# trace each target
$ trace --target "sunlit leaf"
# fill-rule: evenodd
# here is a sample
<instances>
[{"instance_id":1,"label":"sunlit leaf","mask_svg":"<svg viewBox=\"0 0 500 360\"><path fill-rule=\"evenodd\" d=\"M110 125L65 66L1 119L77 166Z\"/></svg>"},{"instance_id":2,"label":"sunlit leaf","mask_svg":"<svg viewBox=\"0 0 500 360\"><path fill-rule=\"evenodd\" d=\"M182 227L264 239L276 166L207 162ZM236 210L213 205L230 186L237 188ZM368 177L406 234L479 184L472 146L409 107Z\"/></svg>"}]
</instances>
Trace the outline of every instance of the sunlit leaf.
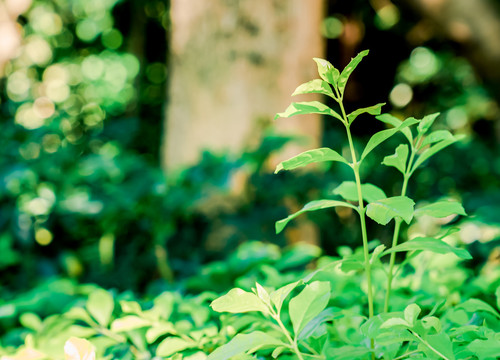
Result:
<instances>
[{"instance_id":1,"label":"sunlit leaf","mask_svg":"<svg viewBox=\"0 0 500 360\"><path fill-rule=\"evenodd\" d=\"M329 84L325 81L318 79L316 79L300 85L295 89L292 95L293 96L302 94L317 93L323 94L334 98L334 95Z\"/></svg>"},{"instance_id":2,"label":"sunlit leaf","mask_svg":"<svg viewBox=\"0 0 500 360\"><path fill-rule=\"evenodd\" d=\"M312 101L308 102L294 102L288 106L288 107L284 112L276 114L275 119L280 118L287 118L295 115L306 114L317 114L328 115L336 118L343 121L342 117L336 112L332 109L320 102L316 101Z\"/></svg>"},{"instance_id":3,"label":"sunlit leaf","mask_svg":"<svg viewBox=\"0 0 500 360\"><path fill-rule=\"evenodd\" d=\"M383 130L373 135L368 142L361 156L362 161L373 149L386 140L398 132L407 127L418 123L418 120L410 118L403 122L395 128Z\"/></svg>"},{"instance_id":4,"label":"sunlit leaf","mask_svg":"<svg viewBox=\"0 0 500 360\"><path fill-rule=\"evenodd\" d=\"M278 312L280 311L283 303L286 298L298 285L302 284L302 281L297 281L286 285L276 290L270 294L270 297L271 301L275 306Z\"/></svg>"},{"instance_id":5,"label":"sunlit leaf","mask_svg":"<svg viewBox=\"0 0 500 360\"><path fill-rule=\"evenodd\" d=\"M284 161L277 165L275 173L277 173L282 170L291 170L308 165L309 164L317 162L332 161L342 162L346 164L349 164L347 160L335 151L329 148L320 148L306 151L289 159Z\"/></svg>"},{"instance_id":6,"label":"sunlit leaf","mask_svg":"<svg viewBox=\"0 0 500 360\"><path fill-rule=\"evenodd\" d=\"M423 147L431 144L445 140L453 139L453 135L447 130L438 130L431 133L423 139L421 146Z\"/></svg>"},{"instance_id":7,"label":"sunlit leaf","mask_svg":"<svg viewBox=\"0 0 500 360\"><path fill-rule=\"evenodd\" d=\"M421 311L421 308L416 304L410 304L405 308L404 313L404 317L407 322L413 327Z\"/></svg>"},{"instance_id":8,"label":"sunlit leaf","mask_svg":"<svg viewBox=\"0 0 500 360\"><path fill-rule=\"evenodd\" d=\"M427 149L423 151L417 159L417 161L415 162L411 171L412 173L425 161L438 152L450 145L464 138L464 136L455 136L451 139L444 140L433 145Z\"/></svg>"},{"instance_id":9,"label":"sunlit leaf","mask_svg":"<svg viewBox=\"0 0 500 360\"><path fill-rule=\"evenodd\" d=\"M267 308L259 297L253 293L245 291L239 288L235 288L231 290L226 294L220 297L212 302L211 306L214 311L220 312L241 313L253 311L257 311L265 313L269 312Z\"/></svg>"},{"instance_id":10,"label":"sunlit leaf","mask_svg":"<svg viewBox=\"0 0 500 360\"><path fill-rule=\"evenodd\" d=\"M500 318L500 316L499 312L495 310L492 306L479 299L471 298L460 304L456 307L463 309L468 312L473 313L480 311L488 313L493 315L498 318Z\"/></svg>"},{"instance_id":11,"label":"sunlit leaf","mask_svg":"<svg viewBox=\"0 0 500 360\"><path fill-rule=\"evenodd\" d=\"M207 357L207 360L227 360L235 356L246 352L257 347L269 347L287 346L279 339L260 331L255 331L248 334L238 334L228 343L218 348Z\"/></svg>"},{"instance_id":12,"label":"sunlit leaf","mask_svg":"<svg viewBox=\"0 0 500 360\"><path fill-rule=\"evenodd\" d=\"M427 349L426 354L429 356L435 357L437 350L441 354L446 357L447 360L456 360L453 350L453 345L449 337L446 333L442 332L437 334L427 335L425 338L426 342L434 349L430 349L426 344L422 344L423 347Z\"/></svg>"},{"instance_id":13,"label":"sunlit leaf","mask_svg":"<svg viewBox=\"0 0 500 360\"><path fill-rule=\"evenodd\" d=\"M409 153L408 145L404 144L400 144L396 149L394 154L385 157L382 163L387 166L392 166L399 170L403 174L405 174L407 161Z\"/></svg>"},{"instance_id":14,"label":"sunlit leaf","mask_svg":"<svg viewBox=\"0 0 500 360\"><path fill-rule=\"evenodd\" d=\"M312 211L334 207L338 206L349 207L354 209L358 211L357 207L349 203L341 201L333 200L316 200L308 203L300 210L295 213L288 216L287 218L277 221L275 225L277 234L281 232L284 228L288 222L305 212Z\"/></svg>"},{"instance_id":15,"label":"sunlit leaf","mask_svg":"<svg viewBox=\"0 0 500 360\"><path fill-rule=\"evenodd\" d=\"M461 215L465 216L467 215L463 207L459 202L454 201L450 201L442 200L444 201L439 201L431 204L420 207L416 209L414 215L419 216L426 215L438 218L446 217L452 215Z\"/></svg>"},{"instance_id":16,"label":"sunlit leaf","mask_svg":"<svg viewBox=\"0 0 500 360\"><path fill-rule=\"evenodd\" d=\"M325 309L330 299L330 283L325 281L316 281L306 285L304 289L296 296L290 300L289 307L290 318L293 326L294 332L297 336L308 323Z\"/></svg>"},{"instance_id":17,"label":"sunlit leaf","mask_svg":"<svg viewBox=\"0 0 500 360\"><path fill-rule=\"evenodd\" d=\"M410 223L413 217L413 213L414 201L408 197L402 196L398 196L379 200L368 204L366 211L366 215L380 224L385 225L390 221L396 217L402 218L406 223Z\"/></svg>"},{"instance_id":18,"label":"sunlit leaf","mask_svg":"<svg viewBox=\"0 0 500 360\"><path fill-rule=\"evenodd\" d=\"M368 107L358 109L354 111L347 115L348 121L350 123L351 123L360 115L364 113L367 113L371 115L379 115L381 112L381 107L385 105L385 103L378 103L378 104Z\"/></svg>"},{"instance_id":19,"label":"sunlit leaf","mask_svg":"<svg viewBox=\"0 0 500 360\"><path fill-rule=\"evenodd\" d=\"M178 337L168 337L162 341L158 346L156 350L156 356L161 357L167 357L181 351L198 346L194 341L189 341L185 339Z\"/></svg>"},{"instance_id":20,"label":"sunlit leaf","mask_svg":"<svg viewBox=\"0 0 500 360\"><path fill-rule=\"evenodd\" d=\"M80 338L74 337L70 337L66 342L64 346L65 360L95 360L96 356L95 352L95 348L88 340Z\"/></svg>"},{"instance_id":21,"label":"sunlit leaf","mask_svg":"<svg viewBox=\"0 0 500 360\"><path fill-rule=\"evenodd\" d=\"M361 51L355 58L351 59L351 60L347 66L345 67L340 75L338 82L338 88L341 94L343 93L347 82L349 77L361 61L369 52L368 50Z\"/></svg>"},{"instance_id":22,"label":"sunlit leaf","mask_svg":"<svg viewBox=\"0 0 500 360\"><path fill-rule=\"evenodd\" d=\"M128 315L114 320L111 324L111 331L118 332L130 331L136 329L148 326L151 326L151 322L147 320L135 315Z\"/></svg>"},{"instance_id":23,"label":"sunlit leaf","mask_svg":"<svg viewBox=\"0 0 500 360\"><path fill-rule=\"evenodd\" d=\"M394 317L396 318L391 318L385 321L380 327L381 329L390 328L398 326L402 326L404 327L411 328L412 326L404 319Z\"/></svg>"},{"instance_id":24,"label":"sunlit leaf","mask_svg":"<svg viewBox=\"0 0 500 360\"><path fill-rule=\"evenodd\" d=\"M325 81L335 86L336 85L340 75L339 71L329 62L326 60L318 58L313 58L317 65L319 76Z\"/></svg>"},{"instance_id":25,"label":"sunlit leaf","mask_svg":"<svg viewBox=\"0 0 500 360\"><path fill-rule=\"evenodd\" d=\"M114 301L112 295L108 291L101 289L97 289L90 294L86 304L86 307L91 316L102 326L106 326L109 324L114 307Z\"/></svg>"},{"instance_id":26,"label":"sunlit leaf","mask_svg":"<svg viewBox=\"0 0 500 360\"><path fill-rule=\"evenodd\" d=\"M376 116L376 119L385 123L388 124L392 125L393 127L397 127L401 125L403 121L396 117L390 114L386 113L378 116ZM403 133L408 140L411 145L413 142L413 137L410 129L408 128L402 128L400 131ZM415 118L411 118L409 119L413 119Z\"/></svg>"},{"instance_id":27,"label":"sunlit leaf","mask_svg":"<svg viewBox=\"0 0 500 360\"><path fill-rule=\"evenodd\" d=\"M454 247L450 245L442 240L437 239L428 237L419 237L398 245L387 250L383 253L384 255L395 252L418 251L428 251L441 254L453 253L457 256L462 259L472 259L472 257L467 250Z\"/></svg>"},{"instance_id":28,"label":"sunlit leaf","mask_svg":"<svg viewBox=\"0 0 500 360\"><path fill-rule=\"evenodd\" d=\"M333 194L342 196L345 200L352 201L359 201L358 195L357 186L355 182L351 181L344 181L336 188L333 190ZM369 183L361 184L361 188L363 199L369 202L373 202L387 197L383 190L378 187L374 185Z\"/></svg>"},{"instance_id":29,"label":"sunlit leaf","mask_svg":"<svg viewBox=\"0 0 500 360\"><path fill-rule=\"evenodd\" d=\"M423 134L427 132L430 128L434 122L436 118L441 114L439 113L435 113L433 114L427 115L422 119L417 128L418 132L421 134Z\"/></svg>"}]
</instances>

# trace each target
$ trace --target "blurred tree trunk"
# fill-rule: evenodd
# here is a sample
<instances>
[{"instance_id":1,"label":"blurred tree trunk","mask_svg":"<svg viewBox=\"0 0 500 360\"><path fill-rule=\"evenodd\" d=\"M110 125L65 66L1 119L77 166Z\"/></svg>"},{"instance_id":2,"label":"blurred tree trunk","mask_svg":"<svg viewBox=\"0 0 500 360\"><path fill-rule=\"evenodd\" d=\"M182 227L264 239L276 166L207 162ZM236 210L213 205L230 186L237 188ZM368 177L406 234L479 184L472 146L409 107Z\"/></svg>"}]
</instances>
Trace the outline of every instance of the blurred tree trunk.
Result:
<instances>
[{"instance_id":1,"label":"blurred tree trunk","mask_svg":"<svg viewBox=\"0 0 500 360\"><path fill-rule=\"evenodd\" d=\"M320 32L324 7L323 0L257 0L213 0L171 0L172 31L170 40L169 69L170 74L162 154L162 162L165 169L177 169L197 162L203 149L218 152L228 151L236 155L249 146L258 143L259 130L279 112L283 111L291 101L291 93L300 84L317 77L316 70L312 57L323 57L324 45ZM308 148L317 146L321 136L321 124L318 116L310 116L279 120L271 126L282 133L300 134L309 138ZM280 157L297 153L296 147Z\"/></svg>"},{"instance_id":2,"label":"blurred tree trunk","mask_svg":"<svg viewBox=\"0 0 500 360\"><path fill-rule=\"evenodd\" d=\"M169 82L162 151L162 161L164 169L174 171L196 163L204 150L219 153L228 152L236 156L250 147L258 145L263 128L270 123L277 112L284 111L292 100L291 94L298 85L317 77L317 69L312 57L324 57L324 42L320 30L324 9L324 0L171 0L171 30L169 64ZM312 115L279 120L271 125L277 133L303 136L309 141L290 145L270 161L272 166L278 162L305 150L319 146L322 132L320 117ZM307 241L317 243L318 235L317 227L304 217L287 236L289 242ZM318 100L318 96L310 95L294 101ZM243 184L236 184L236 188L241 188Z\"/></svg>"}]
</instances>

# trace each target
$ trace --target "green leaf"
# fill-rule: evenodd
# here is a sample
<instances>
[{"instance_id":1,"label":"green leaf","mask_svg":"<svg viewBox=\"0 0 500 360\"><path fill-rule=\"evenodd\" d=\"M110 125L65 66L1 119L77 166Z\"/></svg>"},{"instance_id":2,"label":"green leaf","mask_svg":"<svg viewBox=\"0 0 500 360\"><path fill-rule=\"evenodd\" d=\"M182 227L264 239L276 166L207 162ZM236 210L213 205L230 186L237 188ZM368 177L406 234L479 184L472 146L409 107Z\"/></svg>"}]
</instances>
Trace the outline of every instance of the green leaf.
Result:
<instances>
[{"instance_id":1,"label":"green leaf","mask_svg":"<svg viewBox=\"0 0 500 360\"><path fill-rule=\"evenodd\" d=\"M135 315L129 315L121 318L115 319L111 324L111 331L118 332L130 331L136 329L148 326L151 326L151 322L147 320Z\"/></svg>"},{"instance_id":2,"label":"green leaf","mask_svg":"<svg viewBox=\"0 0 500 360\"><path fill-rule=\"evenodd\" d=\"M398 132L407 127L418 123L418 120L410 118L400 124L398 127L390 129L383 130L373 135L368 142L361 156L362 161L373 149L386 140Z\"/></svg>"},{"instance_id":3,"label":"green leaf","mask_svg":"<svg viewBox=\"0 0 500 360\"><path fill-rule=\"evenodd\" d=\"M498 287L497 288L495 293L496 297L496 300L497 308L500 309L500 286Z\"/></svg>"},{"instance_id":4,"label":"green leaf","mask_svg":"<svg viewBox=\"0 0 500 360\"><path fill-rule=\"evenodd\" d=\"M112 295L108 291L101 289L97 289L90 294L88 299L86 305L87 310L92 317L102 326L106 326L109 324L114 307L114 301Z\"/></svg>"},{"instance_id":5,"label":"green leaf","mask_svg":"<svg viewBox=\"0 0 500 360\"><path fill-rule=\"evenodd\" d=\"M297 336L308 323L325 309L330 299L330 283L325 281L315 281L310 284L306 285L304 289L296 296L290 300L289 307L289 312L295 335Z\"/></svg>"},{"instance_id":6,"label":"green leaf","mask_svg":"<svg viewBox=\"0 0 500 360\"><path fill-rule=\"evenodd\" d=\"M473 313L480 311L488 313L493 315L498 318L500 318L500 315L493 307L481 300L473 298L472 298L470 299L469 299L463 303L458 305L457 308L460 308L468 312Z\"/></svg>"},{"instance_id":7,"label":"green leaf","mask_svg":"<svg viewBox=\"0 0 500 360\"><path fill-rule=\"evenodd\" d=\"M402 326L407 328L411 328L413 326L404 319L400 318L391 318L387 320L380 326L381 329L390 328L398 326Z\"/></svg>"},{"instance_id":8,"label":"green leaf","mask_svg":"<svg viewBox=\"0 0 500 360\"><path fill-rule=\"evenodd\" d=\"M333 190L333 194L342 196L345 200L352 201L358 201L357 186L355 182L351 181L344 181L336 188ZM376 186L370 183L366 183L361 185L361 189L364 201L365 200L368 202L373 202L387 197L383 190Z\"/></svg>"},{"instance_id":9,"label":"green leaf","mask_svg":"<svg viewBox=\"0 0 500 360\"><path fill-rule=\"evenodd\" d=\"M471 342L467 347L474 355L476 355L479 360L489 360L498 359L498 354L500 354L500 340L498 339L492 338L487 340L477 339Z\"/></svg>"},{"instance_id":10,"label":"green leaf","mask_svg":"<svg viewBox=\"0 0 500 360\"><path fill-rule=\"evenodd\" d=\"M312 336L320 325L328 321L331 321L337 317L341 317L345 316L336 314L336 310L332 308L328 308L324 310L310 321L309 322L300 333L298 337L299 340L309 338ZM318 337L316 333L313 337Z\"/></svg>"},{"instance_id":11,"label":"green leaf","mask_svg":"<svg viewBox=\"0 0 500 360\"><path fill-rule=\"evenodd\" d=\"M458 257L465 260L472 259L472 257L467 250L453 247L442 240L437 239L428 237L419 237L414 239L413 239L386 250L383 255L395 252L418 251L430 251L436 253L442 254L453 253Z\"/></svg>"},{"instance_id":12,"label":"green leaf","mask_svg":"<svg viewBox=\"0 0 500 360\"><path fill-rule=\"evenodd\" d=\"M255 289L256 294L265 304L269 305L270 303L270 296L266 289L256 282L256 291Z\"/></svg>"},{"instance_id":13,"label":"green leaf","mask_svg":"<svg viewBox=\"0 0 500 360\"><path fill-rule=\"evenodd\" d=\"M442 325L440 319L434 316L427 316L421 319L422 324L425 329L429 329L433 328L437 331L435 332L440 332L442 329Z\"/></svg>"},{"instance_id":14,"label":"green leaf","mask_svg":"<svg viewBox=\"0 0 500 360\"><path fill-rule=\"evenodd\" d=\"M366 215L375 221L380 224L385 225L395 217L399 217L409 224L413 217L413 213L414 203L412 199L404 196L398 196L379 200L368 204L366 211Z\"/></svg>"},{"instance_id":15,"label":"green leaf","mask_svg":"<svg viewBox=\"0 0 500 360\"><path fill-rule=\"evenodd\" d=\"M378 116L376 116L376 119L385 123L388 124L392 125L393 127L397 127L401 125L403 121L396 117L390 114L386 113ZM405 136L408 140L411 145L413 142L413 137L410 129L406 127L400 130ZM415 118L411 118L409 119L413 119Z\"/></svg>"},{"instance_id":16,"label":"green leaf","mask_svg":"<svg viewBox=\"0 0 500 360\"><path fill-rule=\"evenodd\" d=\"M381 112L381 107L385 105L387 103L378 103L378 104L368 107L358 109L354 111L347 115L348 121L350 125L360 114L367 113L371 115L379 115Z\"/></svg>"},{"instance_id":17,"label":"green leaf","mask_svg":"<svg viewBox=\"0 0 500 360\"><path fill-rule=\"evenodd\" d=\"M426 215L438 218L442 218L451 215L461 215L465 216L467 215L464 209L460 203L455 201L450 201L442 200L444 201L439 201L435 203L420 207L416 209L414 215L419 216Z\"/></svg>"},{"instance_id":18,"label":"green leaf","mask_svg":"<svg viewBox=\"0 0 500 360\"><path fill-rule=\"evenodd\" d=\"M276 290L270 294L270 297L271 301L275 306L278 312L280 312L283 303L286 298L298 285L302 284L301 280L294 282L286 285Z\"/></svg>"},{"instance_id":19,"label":"green leaf","mask_svg":"<svg viewBox=\"0 0 500 360\"><path fill-rule=\"evenodd\" d=\"M312 101L308 102L294 102L290 105L288 107L285 112L279 113L275 116L275 119L280 118L278 117L287 118L295 115L306 114L317 114L328 115L336 118L343 122L342 117L336 112L332 109L320 102L316 101Z\"/></svg>"},{"instance_id":20,"label":"green leaf","mask_svg":"<svg viewBox=\"0 0 500 360\"><path fill-rule=\"evenodd\" d=\"M362 359L366 359L368 354L372 353L367 347L361 346L346 345L346 346L335 347L335 348L332 347L327 350L327 359L343 360Z\"/></svg>"},{"instance_id":21,"label":"green leaf","mask_svg":"<svg viewBox=\"0 0 500 360\"><path fill-rule=\"evenodd\" d=\"M186 340L182 338L176 337L168 337L162 341L158 346L156 350L156 356L161 357L166 357L187 349L192 348L197 346L195 342Z\"/></svg>"},{"instance_id":22,"label":"green leaf","mask_svg":"<svg viewBox=\"0 0 500 360\"><path fill-rule=\"evenodd\" d=\"M411 172L412 173L425 161L438 152L450 145L464 138L464 136L455 136L451 139L447 139L433 145L421 153L414 164L412 169Z\"/></svg>"},{"instance_id":23,"label":"green leaf","mask_svg":"<svg viewBox=\"0 0 500 360\"><path fill-rule=\"evenodd\" d=\"M338 82L338 88L341 94L343 94L347 82L349 77L361 61L369 52L370 51L367 50L360 52L355 58L351 59L351 60L347 66L345 67L340 75Z\"/></svg>"},{"instance_id":24,"label":"green leaf","mask_svg":"<svg viewBox=\"0 0 500 360\"><path fill-rule=\"evenodd\" d=\"M329 62L326 60L318 58L313 58L313 59L316 63L318 68L318 72L321 78L325 81L333 85L336 85L340 75L339 71Z\"/></svg>"},{"instance_id":25,"label":"green leaf","mask_svg":"<svg viewBox=\"0 0 500 360\"><path fill-rule=\"evenodd\" d=\"M441 113L436 113L425 116L422 120L421 120L417 128L417 130L419 134L423 134L427 132L430 128L432 125L434 121L440 114Z\"/></svg>"},{"instance_id":26,"label":"green leaf","mask_svg":"<svg viewBox=\"0 0 500 360\"><path fill-rule=\"evenodd\" d=\"M258 296L250 292L245 291L239 288L234 288L224 295L213 301L210 305L214 311L220 312L241 313L253 311L257 311L265 313L268 313L268 309L262 301Z\"/></svg>"},{"instance_id":27,"label":"green leaf","mask_svg":"<svg viewBox=\"0 0 500 360\"><path fill-rule=\"evenodd\" d=\"M327 82L319 79L316 79L303 84L302 84L296 88L292 95L293 96L303 94L315 93L319 93L335 98L330 86Z\"/></svg>"},{"instance_id":28,"label":"green leaf","mask_svg":"<svg viewBox=\"0 0 500 360\"><path fill-rule=\"evenodd\" d=\"M284 228L288 222L305 212L313 211L323 209L334 207L338 206L349 207L357 211L358 211L357 207L349 203L341 201L333 200L316 200L308 203L300 210L295 213L288 216L287 218L277 221L275 225L276 229L276 233L279 234Z\"/></svg>"},{"instance_id":29,"label":"green leaf","mask_svg":"<svg viewBox=\"0 0 500 360\"><path fill-rule=\"evenodd\" d=\"M404 313L404 317L407 322L408 323L413 327L421 311L421 308L416 304L410 304L405 308Z\"/></svg>"},{"instance_id":30,"label":"green leaf","mask_svg":"<svg viewBox=\"0 0 500 360\"><path fill-rule=\"evenodd\" d=\"M238 334L228 343L218 348L207 357L207 360L227 360L239 354L244 353L249 350L258 347L266 347L271 346L275 347L282 346L287 346L282 341L260 331L255 331L248 334Z\"/></svg>"},{"instance_id":31,"label":"green leaf","mask_svg":"<svg viewBox=\"0 0 500 360\"><path fill-rule=\"evenodd\" d=\"M276 173L282 170L291 170L308 165L309 164L317 162L334 161L342 162L346 164L350 164L347 160L335 151L329 148L325 147L306 151L289 159L284 161L277 165L275 172Z\"/></svg>"},{"instance_id":32,"label":"green leaf","mask_svg":"<svg viewBox=\"0 0 500 360\"><path fill-rule=\"evenodd\" d=\"M424 338L428 343L431 346L441 354L445 356L447 360L455 360L455 356L453 352L453 346L451 341L449 337L446 333L442 332L441 333L432 335L428 335ZM426 352L428 356L435 356L436 353L430 349L423 343L422 346L429 350Z\"/></svg>"},{"instance_id":33,"label":"green leaf","mask_svg":"<svg viewBox=\"0 0 500 360\"><path fill-rule=\"evenodd\" d=\"M382 163L387 166L392 166L399 170L403 175L405 174L407 161L409 153L408 145L404 144L400 144L396 149L394 154L385 157Z\"/></svg>"},{"instance_id":34,"label":"green leaf","mask_svg":"<svg viewBox=\"0 0 500 360\"><path fill-rule=\"evenodd\" d=\"M376 260L378 260L382 255L382 254L386 248L386 246L384 245L378 245L373 251L370 260L370 264L374 264Z\"/></svg>"},{"instance_id":35,"label":"green leaf","mask_svg":"<svg viewBox=\"0 0 500 360\"><path fill-rule=\"evenodd\" d=\"M445 140L453 139L453 135L447 130L438 130L431 133L423 139L421 146L421 147Z\"/></svg>"},{"instance_id":36,"label":"green leaf","mask_svg":"<svg viewBox=\"0 0 500 360\"><path fill-rule=\"evenodd\" d=\"M151 327L147 330L145 336L148 343L151 344L155 342L159 337L164 335L167 334L177 334L177 332L173 324L169 322L160 321Z\"/></svg>"}]
</instances>

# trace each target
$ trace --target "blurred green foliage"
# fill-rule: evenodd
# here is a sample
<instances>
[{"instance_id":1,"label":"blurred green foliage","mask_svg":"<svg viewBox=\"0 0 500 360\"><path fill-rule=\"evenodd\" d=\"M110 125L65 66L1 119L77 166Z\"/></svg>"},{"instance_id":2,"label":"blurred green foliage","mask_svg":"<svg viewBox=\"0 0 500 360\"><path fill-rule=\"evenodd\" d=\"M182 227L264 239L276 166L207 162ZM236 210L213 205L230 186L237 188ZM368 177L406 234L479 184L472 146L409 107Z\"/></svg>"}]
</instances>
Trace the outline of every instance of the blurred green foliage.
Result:
<instances>
[{"instance_id":1,"label":"blurred green foliage","mask_svg":"<svg viewBox=\"0 0 500 360\"><path fill-rule=\"evenodd\" d=\"M184 278L197 273L201 266L211 260L220 260L240 243L257 239L285 246L286 238L274 236L274 221L286 215L285 204L304 204L325 189L325 195L349 177L346 173L334 178L323 168L315 174L305 173L270 175L264 167L269 155L290 140L269 134L258 148L235 160L229 156L205 154L200 164L175 177L165 175L158 165L162 110L168 73L166 58L168 48L169 6L167 1L34 0L30 10L19 19L25 41L19 55L6 66L4 79L0 79L1 148L0 169L0 270L3 296L10 299L20 290L56 275L96 282L102 286L124 289L144 289L159 279ZM391 99L387 109L404 116L443 111L440 121L460 133L467 133L469 140L431 161L428 169L417 174L418 185L408 190L417 198L435 198L450 194L462 198L468 213L474 214L464 225L463 240L477 253L478 265L482 266L499 240L500 161L498 139L494 129L499 117L499 107L496 98L475 74L474 68L448 43L438 37L410 43L408 35L419 26L409 9L387 2L382 8L357 0L351 2L331 1L321 30L328 41L328 57L337 66L349 54L346 33L360 33L355 48L371 48L372 60L360 69L346 93L347 106L352 108ZM351 245L359 235L351 214L318 213L310 216L320 227L322 248L330 255L336 254L340 245ZM367 177L380 184L400 187L397 173L366 170ZM237 173L249 174L241 197L230 193L231 183ZM342 136L325 123L324 143L341 143ZM372 132L364 129L376 126L361 117L352 131L362 136ZM216 273L220 264L214 263L211 271ZM387 234L374 234L383 239Z\"/></svg>"}]
</instances>

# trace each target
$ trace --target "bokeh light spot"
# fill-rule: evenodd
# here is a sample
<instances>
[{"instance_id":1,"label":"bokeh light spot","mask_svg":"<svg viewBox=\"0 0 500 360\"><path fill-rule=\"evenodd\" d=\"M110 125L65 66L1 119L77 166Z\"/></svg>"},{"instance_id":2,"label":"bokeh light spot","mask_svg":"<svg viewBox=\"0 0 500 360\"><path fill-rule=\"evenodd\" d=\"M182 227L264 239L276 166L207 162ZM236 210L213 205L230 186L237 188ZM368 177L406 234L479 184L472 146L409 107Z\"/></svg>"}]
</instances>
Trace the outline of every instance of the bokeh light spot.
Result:
<instances>
[{"instance_id":1,"label":"bokeh light spot","mask_svg":"<svg viewBox=\"0 0 500 360\"><path fill-rule=\"evenodd\" d=\"M400 83L393 88L390 93L389 98L390 102L396 107L400 108L404 107L409 104L413 97L413 90L409 85L404 83Z\"/></svg>"},{"instance_id":2,"label":"bokeh light spot","mask_svg":"<svg viewBox=\"0 0 500 360\"><path fill-rule=\"evenodd\" d=\"M146 75L149 81L153 83L154 84L159 84L163 83L166 79L166 68L164 64L160 63L153 63L146 68Z\"/></svg>"},{"instance_id":3,"label":"bokeh light spot","mask_svg":"<svg viewBox=\"0 0 500 360\"><path fill-rule=\"evenodd\" d=\"M49 98L45 97L40 97L35 100L33 108L34 113L39 117L43 119L46 119L52 116L55 112L55 108L54 104Z\"/></svg>"},{"instance_id":4,"label":"bokeh light spot","mask_svg":"<svg viewBox=\"0 0 500 360\"><path fill-rule=\"evenodd\" d=\"M52 58L52 50L50 46L47 41L42 38L38 36L31 36L26 39L27 43L24 48L24 50L28 58L35 64L41 66L46 65Z\"/></svg>"},{"instance_id":5,"label":"bokeh light spot","mask_svg":"<svg viewBox=\"0 0 500 360\"><path fill-rule=\"evenodd\" d=\"M98 24L91 18L85 18L78 23L76 27L76 34L78 38L85 42L90 42L94 41L97 36L99 35L100 31Z\"/></svg>"},{"instance_id":6,"label":"bokeh light spot","mask_svg":"<svg viewBox=\"0 0 500 360\"><path fill-rule=\"evenodd\" d=\"M446 113L446 121L449 127L456 130L462 128L467 125L468 121L468 117L466 111L461 107L455 107L451 109Z\"/></svg>"},{"instance_id":7,"label":"bokeh light spot","mask_svg":"<svg viewBox=\"0 0 500 360\"><path fill-rule=\"evenodd\" d=\"M35 239L37 243L43 246L47 246L48 245L52 242L53 238L53 234L48 230L44 228L38 228L35 232Z\"/></svg>"},{"instance_id":8,"label":"bokeh light spot","mask_svg":"<svg viewBox=\"0 0 500 360\"><path fill-rule=\"evenodd\" d=\"M25 103L20 106L17 111L15 115L15 122L27 129L31 130L39 128L44 125L44 119L38 116L35 112L31 103Z\"/></svg>"},{"instance_id":9,"label":"bokeh light spot","mask_svg":"<svg viewBox=\"0 0 500 360\"><path fill-rule=\"evenodd\" d=\"M96 80L101 77L104 71L104 62L97 56L92 55L87 57L83 60L81 69L83 76L91 80Z\"/></svg>"},{"instance_id":10,"label":"bokeh light spot","mask_svg":"<svg viewBox=\"0 0 500 360\"><path fill-rule=\"evenodd\" d=\"M333 39L337 38L342 34L344 27L342 21L336 17L326 17L328 18L324 19L322 24L321 29L323 36L329 39Z\"/></svg>"},{"instance_id":11,"label":"bokeh light spot","mask_svg":"<svg viewBox=\"0 0 500 360\"><path fill-rule=\"evenodd\" d=\"M119 48L122 45L123 41L123 37L121 33L116 29L112 29L103 33L101 39L102 43L106 48L114 50Z\"/></svg>"},{"instance_id":12,"label":"bokeh light spot","mask_svg":"<svg viewBox=\"0 0 500 360\"><path fill-rule=\"evenodd\" d=\"M398 23L400 19L400 15L399 11L397 7L391 3L389 3L378 10L375 19L375 24L379 29L386 30L391 28Z\"/></svg>"}]
</instances>

